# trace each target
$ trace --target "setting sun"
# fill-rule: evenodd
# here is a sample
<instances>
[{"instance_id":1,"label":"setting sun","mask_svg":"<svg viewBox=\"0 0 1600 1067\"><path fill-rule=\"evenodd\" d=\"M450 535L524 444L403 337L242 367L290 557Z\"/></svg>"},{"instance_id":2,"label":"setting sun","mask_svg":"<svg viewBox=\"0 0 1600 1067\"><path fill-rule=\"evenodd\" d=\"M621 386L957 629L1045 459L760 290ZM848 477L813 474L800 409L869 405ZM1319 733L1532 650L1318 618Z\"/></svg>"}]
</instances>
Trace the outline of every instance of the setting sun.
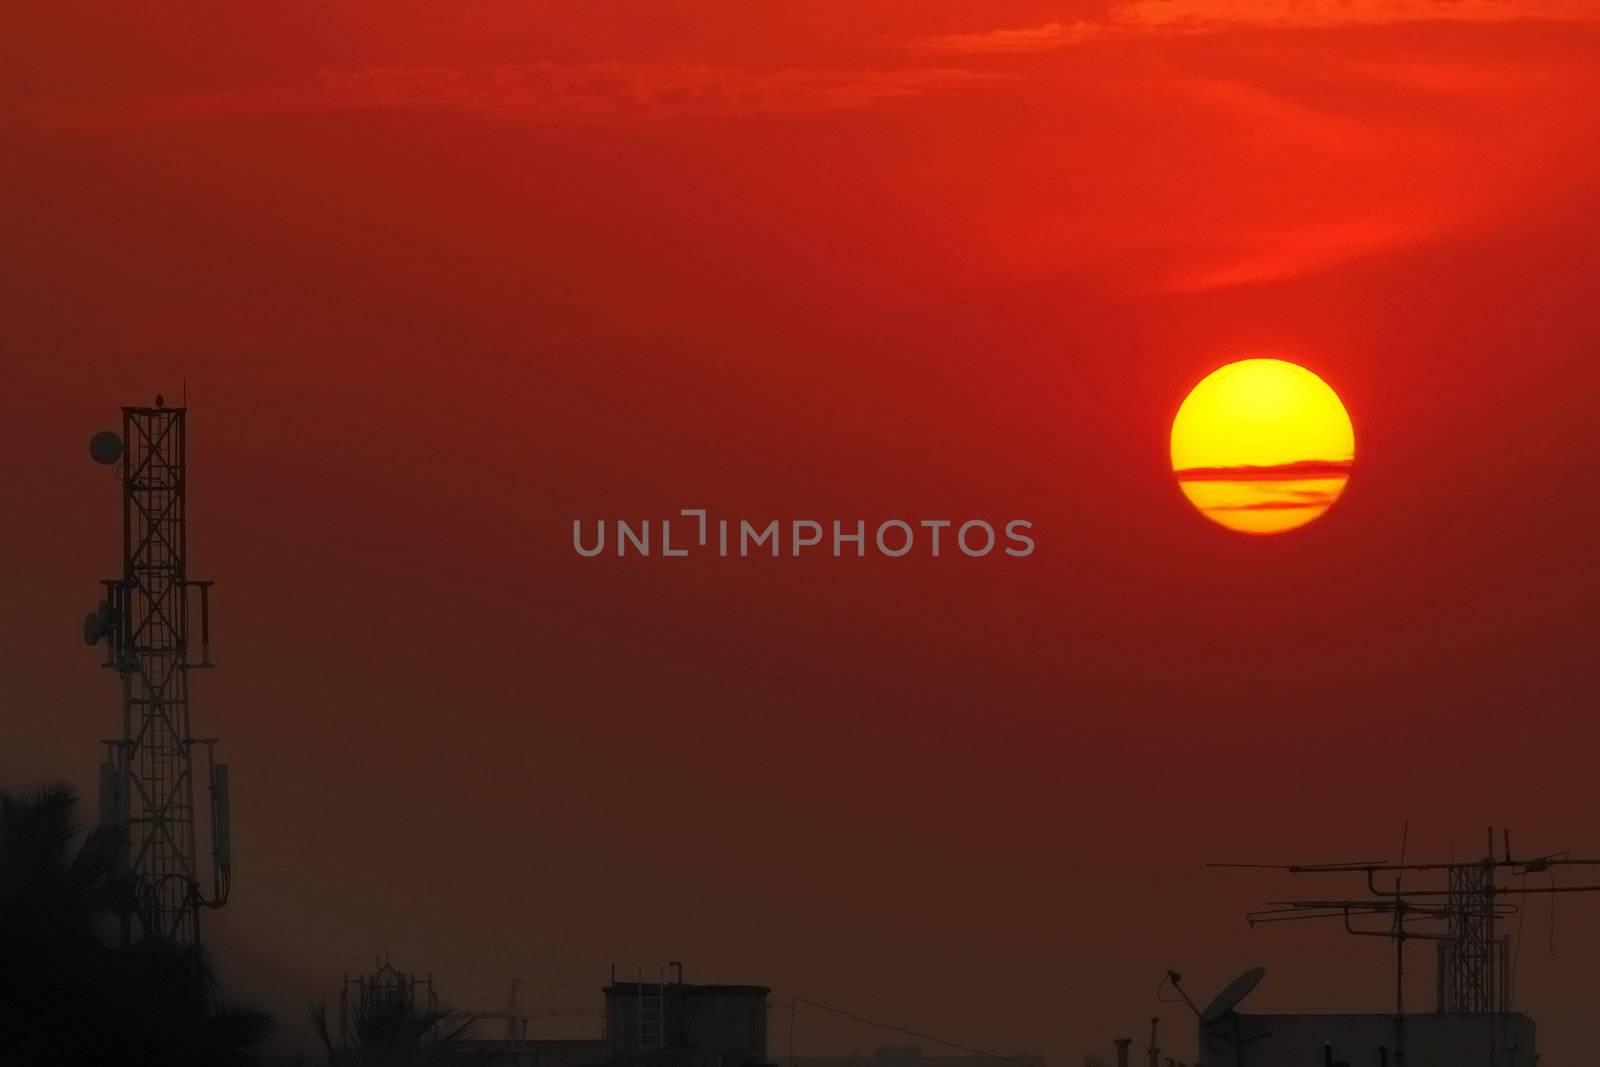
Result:
<instances>
[{"instance_id":1,"label":"setting sun","mask_svg":"<svg viewBox=\"0 0 1600 1067\"><path fill-rule=\"evenodd\" d=\"M1171 464L1185 495L1206 517L1228 528L1251 534L1278 533L1301 526L1323 515L1343 491L1354 456L1353 426L1337 394L1315 374L1286 360L1259 358L1230 363L1209 374L1190 391L1174 419L1171 436Z\"/></svg>"}]
</instances>

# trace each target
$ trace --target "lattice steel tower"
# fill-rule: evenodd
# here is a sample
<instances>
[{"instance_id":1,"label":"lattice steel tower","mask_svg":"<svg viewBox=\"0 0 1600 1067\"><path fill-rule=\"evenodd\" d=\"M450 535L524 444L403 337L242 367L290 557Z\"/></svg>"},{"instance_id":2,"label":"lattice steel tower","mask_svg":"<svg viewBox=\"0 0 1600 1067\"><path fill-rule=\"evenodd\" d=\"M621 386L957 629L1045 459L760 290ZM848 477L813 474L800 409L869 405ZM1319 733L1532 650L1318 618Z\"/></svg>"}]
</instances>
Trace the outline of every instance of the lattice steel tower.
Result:
<instances>
[{"instance_id":1,"label":"lattice steel tower","mask_svg":"<svg viewBox=\"0 0 1600 1067\"><path fill-rule=\"evenodd\" d=\"M1481 1013L1511 1010L1510 972L1511 947L1507 937L1496 938L1496 869L1492 858L1477 865L1459 865L1447 869L1448 938L1438 942L1438 1010L1442 1012Z\"/></svg>"},{"instance_id":2,"label":"lattice steel tower","mask_svg":"<svg viewBox=\"0 0 1600 1067\"><path fill-rule=\"evenodd\" d=\"M231 867L228 767L214 761L215 738L195 738L190 730L189 671L211 667L209 643L209 583L188 577L186 408L166 408L159 396L154 407L124 407L122 435L102 431L90 441L90 456L103 465L116 466L122 487L122 576L104 581L105 598L83 623L86 643L106 642L105 666L116 670L122 683L121 738L106 739L107 759L100 766L100 821L125 828L127 844L124 863L134 889L132 904L122 915L122 940L154 936L191 944L199 940L199 908L221 906L228 897ZM201 888L196 826L194 746L205 746L201 785L209 815L213 890L208 898ZM196 623L199 660L192 659Z\"/></svg>"}]
</instances>

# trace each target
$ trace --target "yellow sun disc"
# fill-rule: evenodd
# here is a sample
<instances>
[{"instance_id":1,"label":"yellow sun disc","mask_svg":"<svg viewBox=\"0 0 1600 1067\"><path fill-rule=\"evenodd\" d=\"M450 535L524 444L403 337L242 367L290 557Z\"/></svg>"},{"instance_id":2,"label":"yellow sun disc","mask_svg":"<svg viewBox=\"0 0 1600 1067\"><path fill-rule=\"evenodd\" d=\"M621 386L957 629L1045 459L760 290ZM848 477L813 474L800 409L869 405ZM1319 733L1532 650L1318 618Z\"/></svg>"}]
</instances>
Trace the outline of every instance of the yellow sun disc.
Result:
<instances>
[{"instance_id":1,"label":"yellow sun disc","mask_svg":"<svg viewBox=\"0 0 1600 1067\"><path fill-rule=\"evenodd\" d=\"M1189 393L1172 422L1171 463L1183 492L1202 514L1225 527L1251 534L1274 534L1301 526L1323 515L1345 488L1354 455L1353 429L1348 413L1336 393L1314 373L1288 361L1262 358L1229 363L1202 379Z\"/></svg>"}]
</instances>

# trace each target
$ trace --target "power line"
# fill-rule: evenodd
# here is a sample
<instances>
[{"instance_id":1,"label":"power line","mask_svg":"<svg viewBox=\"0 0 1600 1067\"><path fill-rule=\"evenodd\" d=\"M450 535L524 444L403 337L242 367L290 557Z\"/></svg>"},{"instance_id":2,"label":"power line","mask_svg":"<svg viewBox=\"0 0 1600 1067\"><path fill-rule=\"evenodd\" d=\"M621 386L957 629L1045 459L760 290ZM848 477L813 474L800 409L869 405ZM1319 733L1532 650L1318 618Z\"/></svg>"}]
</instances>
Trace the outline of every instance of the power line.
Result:
<instances>
[{"instance_id":1,"label":"power line","mask_svg":"<svg viewBox=\"0 0 1600 1067\"><path fill-rule=\"evenodd\" d=\"M947 1039L913 1030L896 1024L868 1018L846 1010L799 996L792 996L794 1003L804 1004L851 1019L864 1024L891 1030L922 1040L929 1041L975 1055L1023 1067L1038 1067L1034 1063L967 1046Z\"/></svg>"}]
</instances>

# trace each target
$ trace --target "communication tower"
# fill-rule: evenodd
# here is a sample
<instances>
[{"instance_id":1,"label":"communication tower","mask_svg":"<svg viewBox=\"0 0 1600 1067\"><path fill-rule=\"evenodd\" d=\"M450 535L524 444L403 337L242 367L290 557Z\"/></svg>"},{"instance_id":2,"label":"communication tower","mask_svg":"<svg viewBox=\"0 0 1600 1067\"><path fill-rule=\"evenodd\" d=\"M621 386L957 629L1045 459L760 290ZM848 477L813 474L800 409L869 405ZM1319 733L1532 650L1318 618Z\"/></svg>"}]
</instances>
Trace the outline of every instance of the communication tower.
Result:
<instances>
[{"instance_id":1,"label":"communication tower","mask_svg":"<svg viewBox=\"0 0 1600 1067\"><path fill-rule=\"evenodd\" d=\"M86 644L105 643L104 666L116 671L121 683L121 737L105 739L106 758L100 767L100 822L125 830L124 870L134 887L131 905L121 916L123 943L138 935L196 944L200 909L220 907L228 900L231 876L228 766L214 761L215 738L195 737L191 729L189 671L210 668L209 583L188 575L186 407L167 408L159 395L153 407L123 407L121 434L104 430L90 439L90 458L116 470L122 491L122 574L103 581L104 597L83 623ZM196 832L195 746L205 747L199 782L210 817L212 893L202 891Z\"/></svg>"}]
</instances>

